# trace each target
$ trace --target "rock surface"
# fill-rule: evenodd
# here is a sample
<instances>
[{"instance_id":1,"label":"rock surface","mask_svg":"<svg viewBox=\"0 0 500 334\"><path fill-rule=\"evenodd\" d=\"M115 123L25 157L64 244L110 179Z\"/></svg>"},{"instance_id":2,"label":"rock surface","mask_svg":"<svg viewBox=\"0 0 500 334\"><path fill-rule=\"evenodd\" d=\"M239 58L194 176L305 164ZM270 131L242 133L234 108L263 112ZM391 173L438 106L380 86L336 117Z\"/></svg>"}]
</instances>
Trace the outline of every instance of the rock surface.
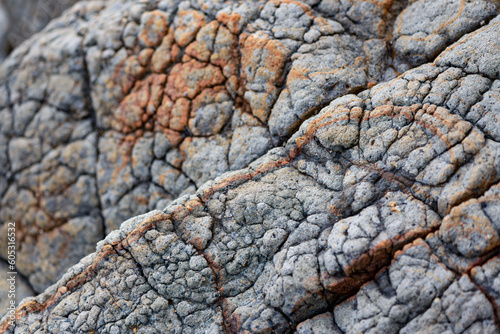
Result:
<instances>
[{"instance_id":1,"label":"rock surface","mask_svg":"<svg viewBox=\"0 0 500 334\"><path fill-rule=\"evenodd\" d=\"M494 1L351 1L189 2L124 0L81 3L47 27L42 35L17 49L0 69L0 171L1 222L16 221L20 224L18 269L38 293L63 276L40 295L19 305L15 325L3 319L0 330L9 333L101 332L106 333L215 333L219 332L386 333L499 333L500 265L500 143L500 22ZM108 233L95 252L61 275ZM122 223L126 218L151 211Z\"/></svg>"}]
</instances>

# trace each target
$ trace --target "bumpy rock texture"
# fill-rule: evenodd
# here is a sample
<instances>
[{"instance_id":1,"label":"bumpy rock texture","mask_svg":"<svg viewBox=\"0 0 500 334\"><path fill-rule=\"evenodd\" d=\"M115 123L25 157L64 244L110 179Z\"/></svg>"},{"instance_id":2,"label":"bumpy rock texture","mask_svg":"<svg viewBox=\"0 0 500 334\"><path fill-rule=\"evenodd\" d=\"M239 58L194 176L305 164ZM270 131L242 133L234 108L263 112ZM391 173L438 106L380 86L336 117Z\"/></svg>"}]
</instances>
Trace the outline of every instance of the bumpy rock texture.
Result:
<instances>
[{"instance_id":1,"label":"bumpy rock texture","mask_svg":"<svg viewBox=\"0 0 500 334\"><path fill-rule=\"evenodd\" d=\"M192 2L122 0L83 2L48 27L40 37L16 50L0 69L0 172L1 222L16 221L20 225L18 269L38 293L47 287L109 232L94 253L84 258L42 294L19 305L14 326L4 318L0 330L9 333L148 333L159 332L186 333L289 333L419 333L499 333L500 288L500 38L500 19L493 1L348 1ZM123 219L151 211L122 223Z\"/></svg>"}]
</instances>

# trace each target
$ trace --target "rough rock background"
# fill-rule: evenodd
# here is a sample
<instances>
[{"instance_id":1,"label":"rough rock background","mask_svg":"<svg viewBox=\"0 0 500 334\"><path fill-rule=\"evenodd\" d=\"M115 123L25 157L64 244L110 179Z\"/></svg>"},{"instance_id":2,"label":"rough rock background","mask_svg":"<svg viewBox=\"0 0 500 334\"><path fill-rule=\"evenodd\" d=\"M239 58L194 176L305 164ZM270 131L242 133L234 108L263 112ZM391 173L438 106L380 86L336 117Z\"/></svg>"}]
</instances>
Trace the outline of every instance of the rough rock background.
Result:
<instances>
[{"instance_id":1,"label":"rough rock background","mask_svg":"<svg viewBox=\"0 0 500 334\"><path fill-rule=\"evenodd\" d=\"M9 26L10 21L8 15L2 2L0 2L0 63L7 56L9 48L9 44L7 38L7 34Z\"/></svg>"},{"instance_id":2,"label":"rough rock background","mask_svg":"<svg viewBox=\"0 0 500 334\"><path fill-rule=\"evenodd\" d=\"M264 3L137 1L81 2L38 36L15 51L0 69L1 171L0 175L1 221L20 222L18 269L37 292L42 291L112 231L98 247L45 292L19 306L17 326L2 325L7 332L76 332L145 333L149 331L196 332L402 332L498 332L498 221L499 148L497 143L499 100L499 25L495 3L488 1L315 1L311 2L275 1ZM119 226L126 218L153 210L145 216L136 217Z\"/></svg>"},{"instance_id":3,"label":"rough rock background","mask_svg":"<svg viewBox=\"0 0 500 334\"><path fill-rule=\"evenodd\" d=\"M0 0L0 64L10 52L14 48L47 25L51 19L59 16L63 11L77 2L77 0ZM5 312L3 312L8 306L8 285L6 279L7 267L4 263L0 263L1 272L0 275L0 317ZM28 296L32 296L34 293L29 283L24 276L18 279L16 299L18 303L24 298Z\"/></svg>"},{"instance_id":4,"label":"rough rock background","mask_svg":"<svg viewBox=\"0 0 500 334\"><path fill-rule=\"evenodd\" d=\"M63 11L75 4L79 0L0 0L0 63L10 51L21 44L25 40L43 28L53 19L61 15Z\"/></svg>"}]
</instances>

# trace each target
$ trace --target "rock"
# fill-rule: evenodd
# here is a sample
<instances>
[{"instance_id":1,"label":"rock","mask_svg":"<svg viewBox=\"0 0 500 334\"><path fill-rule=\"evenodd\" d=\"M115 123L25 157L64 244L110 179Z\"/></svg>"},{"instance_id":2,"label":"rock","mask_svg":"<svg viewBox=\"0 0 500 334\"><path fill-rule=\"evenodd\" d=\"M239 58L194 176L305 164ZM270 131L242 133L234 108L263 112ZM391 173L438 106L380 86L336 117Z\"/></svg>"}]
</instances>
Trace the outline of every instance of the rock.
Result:
<instances>
[{"instance_id":1,"label":"rock","mask_svg":"<svg viewBox=\"0 0 500 334\"><path fill-rule=\"evenodd\" d=\"M382 3L359 1L237 3L120 1L80 3L46 29L41 37L19 47L0 69L0 139L5 144L0 159L1 221L20 221L18 269L38 292L63 276L43 293L20 304L14 325L4 318L0 328L6 332L167 332L208 333L247 332L305 333L338 332L499 332L497 251L500 241L500 150L497 137L500 86L499 21L493 2L468 3L455 1ZM106 233L94 252L66 271L71 262L83 256ZM427 25L407 25L407 17ZM427 34L429 43L421 42L420 35Z\"/></svg>"},{"instance_id":2,"label":"rock","mask_svg":"<svg viewBox=\"0 0 500 334\"><path fill-rule=\"evenodd\" d=\"M7 56L8 48L9 48L8 44L7 35L9 27L9 18L4 6L1 2L0 5L0 63Z\"/></svg>"},{"instance_id":3,"label":"rock","mask_svg":"<svg viewBox=\"0 0 500 334\"><path fill-rule=\"evenodd\" d=\"M53 19L61 15L63 11L75 4L79 0L44 0L40 1L20 0L2 0L0 3L0 61L4 59L7 54L14 48L18 46L25 40L42 29Z\"/></svg>"},{"instance_id":4,"label":"rock","mask_svg":"<svg viewBox=\"0 0 500 334\"><path fill-rule=\"evenodd\" d=\"M8 274L10 271L8 265L0 263L0 297L1 302L0 307L1 312L0 317L2 317L7 314L10 310L15 311L15 309L20 303L24 298L33 296L34 293L28 282L16 275L13 281L12 278L12 274ZM15 304L9 309L9 304L12 300ZM9 284L15 282L15 284Z\"/></svg>"},{"instance_id":5,"label":"rock","mask_svg":"<svg viewBox=\"0 0 500 334\"><path fill-rule=\"evenodd\" d=\"M497 15L497 11L494 3L487 1L435 1L431 2L427 1L416 1L405 9L398 17L395 23L394 36L394 49L397 55L404 59L413 65L420 65L433 59L450 44L449 42L462 35L464 30L469 31L476 29L487 20Z\"/></svg>"}]
</instances>

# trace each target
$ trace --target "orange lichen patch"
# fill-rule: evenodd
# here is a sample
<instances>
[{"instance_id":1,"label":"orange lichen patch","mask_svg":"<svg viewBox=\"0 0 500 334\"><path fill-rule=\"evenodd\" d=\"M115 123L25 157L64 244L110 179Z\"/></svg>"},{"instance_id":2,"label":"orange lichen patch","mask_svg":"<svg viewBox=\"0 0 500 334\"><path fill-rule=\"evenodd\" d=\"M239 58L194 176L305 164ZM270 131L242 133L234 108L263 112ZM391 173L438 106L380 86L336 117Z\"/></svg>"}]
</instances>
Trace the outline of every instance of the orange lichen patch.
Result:
<instances>
[{"instance_id":1,"label":"orange lichen patch","mask_svg":"<svg viewBox=\"0 0 500 334\"><path fill-rule=\"evenodd\" d=\"M250 180L258 174L254 173L244 173L232 176L220 181L220 182L209 188L205 190L201 198L202 201L207 202L212 195L217 191L235 183L247 180ZM181 150L188 148L192 140L188 141L191 138L187 138L181 145ZM269 169L275 167L275 163L269 166ZM264 172L268 170L262 170L259 174Z\"/></svg>"},{"instance_id":2,"label":"orange lichen patch","mask_svg":"<svg viewBox=\"0 0 500 334\"><path fill-rule=\"evenodd\" d=\"M495 205L498 199L485 197L480 199L472 199L458 206L453 208L443 221L443 223L438 233L440 238L451 248L456 250L459 254L467 258L471 258L485 254L500 245L500 238L493 223L490 219L480 208L482 206Z\"/></svg>"},{"instance_id":3,"label":"orange lichen patch","mask_svg":"<svg viewBox=\"0 0 500 334\"><path fill-rule=\"evenodd\" d=\"M239 75L239 67L240 57L238 45L238 40L237 35L232 34L227 28L223 26L219 26L216 37L213 49L213 52L210 58L210 62L215 65L221 67L225 76L228 77L232 75Z\"/></svg>"},{"instance_id":4,"label":"orange lichen patch","mask_svg":"<svg viewBox=\"0 0 500 334\"><path fill-rule=\"evenodd\" d=\"M173 155L169 160L169 164L170 163L176 168L180 170L186 158L186 157L183 153L176 149L174 152L177 154Z\"/></svg>"},{"instance_id":5,"label":"orange lichen patch","mask_svg":"<svg viewBox=\"0 0 500 334\"><path fill-rule=\"evenodd\" d=\"M257 70L259 67L261 62L270 65L278 65L279 61L272 59L274 55L274 49L278 47L281 49L284 47L281 43L271 39L268 35L261 31L253 34L244 36L244 40L242 40L242 48L241 52L242 56L242 66L244 78L251 81L257 74ZM263 56L261 52L264 48L268 52ZM277 52L276 56L281 56L281 54ZM260 60L264 57L264 61Z\"/></svg>"},{"instance_id":6,"label":"orange lichen patch","mask_svg":"<svg viewBox=\"0 0 500 334\"><path fill-rule=\"evenodd\" d=\"M165 135L171 144L171 145L175 147L179 145L183 139L183 138L182 134L176 131L169 129L157 129L160 131Z\"/></svg>"},{"instance_id":7,"label":"orange lichen patch","mask_svg":"<svg viewBox=\"0 0 500 334\"><path fill-rule=\"evenodd\" d=\"M129 132L141 128L144 124L147 130L151 130L153 126L151 118L158 108L160 111L160 120L163 120L165 116L164 109L159 109L163 96L164 88L166 80L166 75L160 74L153 74L146 79L136 83L131 93L125 97L113 114L114 118L113 124L118 131Z\"/></svg>"},{"instance_id":8,"label":"orange lichen patch","mask_svg":"<svg viewBox=\"0 0 500 334\"><path fill-rule=\"evenodd\" d=\"M134 90L130 95L140 108L145 108L147 105L150 96L149 85L149 77L147 80L141 81L140 81L135 85Z\"/></svg>"},{"instance_id":9,"label":"orange lichen patch","mask_svg":"<svg viewBox=\"0 0 500 334\"><path fill-rule=\"evenodd\" d=\"M329 212L334 216L338 217L342 217L345 211L344 212L345 207L333 205L332 204L329 208Z\"/></svg>"},{"instance_id":10,"label":"orange lichen patch","mask_svg":"<svg viewBox=\"0 0 500 334\"><path fill-rule=\"evenodd\" d=\"M166 95L164 95L161 104L156 111L156 119L159 124L164 128L168 128L170 120L170 114L172 109L174 105L174 102L170 100L170 98Z\"/></svg>"},{"instance_id":11,"label":"orange lichen patch","mask_svg":"<svg viewBox=\"0 0 500 334\"><path fill-rule=\"evenodd\" d=\"M125 98L117 109L113 112L116 122L113 122L113 127L119 131L128 132L134 129L138 128L142 126L142 119L143 109L139 105L136 100L136 95L130 95Z\"/></svg>"},{"instance_id":12,"label":"orange lichen patch","mask_svg":"<svg viewBox=\"0 0 500 334\"><path fill-rule=\"evenodd\" d=\"M239 34L242 28L243 28L243 24L241 15L238 14L233 12L233 13L222 12L217 16L217 20L223 24L229 29L232 34Z\"/></svg>"},{"instance_id":13,"label":"orange lichen patch","mask_svg":"<svg viewBox=\"0 0 500 334\"><path fill-rule=\"evenodd\" d=\"M223 84L225 80L224 76L219 68L210 64L205 64L195 60L188 61L190 62L175 65L171 71L167 81L166 92L172 99L176 100L181 97L185 97L192 99L198 95L203 89Z\"/></svg>"},{"instance_id":14,"label":"orange lichen patch","mask_svg":"<svg viewBox=\"0 0 500 334\"><path fill-rule=\"evenodd\" d=\"M194 59L194 58L186 54L185 53L182 57L181 61L182 63L186 63Z\"/></svg>"},{"instance_id":15,"label":"orange lichen patch","mask_svg":"<svg viewBox=\"0 0 500 334\"><path fill-rule=\"evenodd\" d=\"M400 211L397 205L397 202L393 201L392 201L387 205L389 205L391 212L400 213Z\"/></svg>"},{"instance_id":16,"label":"orange lichen patch","mask_svg":"<svg viewBox=\"0 0 500 334\"><path fill-rule=\"evenodd\" d=\"M163 38L161 44L157 47L152 56L151 61L150 67L153 72L159 73L163 73L170 64L176 60L180 50L177 45L175 45L173 34L174 33L172 28L170 28L167 35Z\"/></svg>"},{"instance_id":17,"label":"orange lichen patch","mask_svg":"<svg viewBox=\"0 0 500 334\"><path fill-rule=\"evenodd\" d=\"M242 72L242 79L245 80L246 88L245 98L251 106L253 115L263 122L266 122L272 106L277 98L278 92L277 86L281 84L284 79L283 74L285 65L289 55L287 50L281 42L271 39L266 33L258 32L248 36L244 41L241 52L242 54L241 62Z\"/></svg>"},{"instance_id":18,"label":"orange lichen patch","mask_svg":"<svg viewBox=\"0 0 500 334\"><path fill-rule=\"evenodd\" d=\"M391 10L393 6L394 0L376 1L371 0L370 2L373 4L378 7L381 12L380 15L381 13L380 19L377 25L377 30L379 38L387 35L387 31L389 27L390 17L391 16L393 15L393 11Z\"/></svg>"},{"instance_id":19,"label":"orange lichen patch","mask_svg":"<svg viewBox=\"0 0 500 334\"><path fill-rule=\"evenodd\" d=\"M163 74L158 75L154 74L147 79L150 85L150 98L147 105L146 111L148 115L152 115L159 107L162 101L164 88L167 78L167 76Z\"/></svg>"},{"instance_id":20,"label":"orange lichen patch","mask_svg":"<svg viewBox=\"0 0 500 334\"><path fill-rule=\"evenodd\" d=\"M143 123L142 116L144 112L144 109L147 105L149 98L149 84L147 80L137 82L132 92L124 98L120 105L113 113L114 119L113 124L117 130L127 132L141 127Z\"/></svg>"},{"instance_id":21,"label":"orange lichen patch","mask_svg":"<svg viewBox=\"0 0 500 334\"><path fill-rule=\"evenodd\" d=\"M167 14L163 12L158 10L153 11L148 13L143 17L143 21L141 25L141 30L139 34L138 41L141 46L150 47L154 47L160 44L163 37L167 31L167 23L168 21Z\"/></svg>"},{"instance_id":22,"label":"orange lichen patch","mask_svg":"<svg viewBox=\"0 0 500 334\"><path fill-rule=\"evenodd\" d=\"M171 111L169 126L170 129L178 131L183 131L186 126L187 126L190 112L191 101L185 98L179 98L175 103Z\"/></svg>"},{"instance_id":23,"label":"orange lichen patch","mask_svg":"<svg viewBox=\"0 0 500 334\"><path fill-rule=\"evenodd\" d=\"M150 61L152 56L154 52L154 49L150 48L146 48L148 49L143 49L139 54L138 56L138 60L141 66L146 67Z\"/></svg>"},{"instance_id":24,"label":"orange lichen patch","mask_svg":"<svg viewBox=\"0 0 500 334\"><path fill-rule=\"evenodd\" d=\"M184 139L179 148L183 154L185 154L187 157L189 154L189 150L193 150L193 144L192 146L193 139L192 137L188 137Z\"/></svg>"},{"instance_id":25,"label":"orange lichen patch","mask_svg":"<svg viewBox=\"0 0 500 334\"><path fill-rule=\"evenodd\" d=\"M115 87L117 85L121 88L123 93L126 94L132 89L136 80L142 78L146 72L146 68L142 67L136 55L129 57L123 61L121 65L117 66L113 75L107 82L107 86L111 87Z\"/></svg>"},{"instance_id":26,"label":"orange lichen patch","mask_svg":"<svg viewBox=\"0 0 500 334\"><path fill-rule=\"evenodd\" d=\"M199 11L193 10L181 10L176 17L174 23L174 37L177 44L182 47L186 47L190 43L193 41L196 35L201 28L206 25L205 15Z\"/></svg>"},{"instance_id":27,"label":"orange lichen patch","mask_svg":"<svg viewBox=\"0 0 500 334\"><path fill-rule=\"evenodd\" d=\"M370 112L365 114L362 120L366 120L371 121L386 116L390 117L394 116L394 112L395 110L394 106L390 105L383 105L374 109Z\"/></svg>"},{"instance_id":28,"label":"orange lichen patch","mask_svg":"<svg viewBox=\"0 0 500 334\"><path fill-rule=\"evenodd\" d=\"M213 50L214 43L219 25L217 21L212 21L201 28L196 37L195 42L189 44L185 51L186 54L200 61L205 62L209 62L211 54Z\"/></svg>"},{"instance_id":29,"label":"orange lichen patch","mask_svg":"<svg viewBox=\"0 0 500 334\"><path fill-rule=\"evenodd\" d=\"M199 238L201 237L196 237L187 241L187 243L191 244L195 249L199 250L203 250L203 239Z\"/></svg>"}]
</instances>

